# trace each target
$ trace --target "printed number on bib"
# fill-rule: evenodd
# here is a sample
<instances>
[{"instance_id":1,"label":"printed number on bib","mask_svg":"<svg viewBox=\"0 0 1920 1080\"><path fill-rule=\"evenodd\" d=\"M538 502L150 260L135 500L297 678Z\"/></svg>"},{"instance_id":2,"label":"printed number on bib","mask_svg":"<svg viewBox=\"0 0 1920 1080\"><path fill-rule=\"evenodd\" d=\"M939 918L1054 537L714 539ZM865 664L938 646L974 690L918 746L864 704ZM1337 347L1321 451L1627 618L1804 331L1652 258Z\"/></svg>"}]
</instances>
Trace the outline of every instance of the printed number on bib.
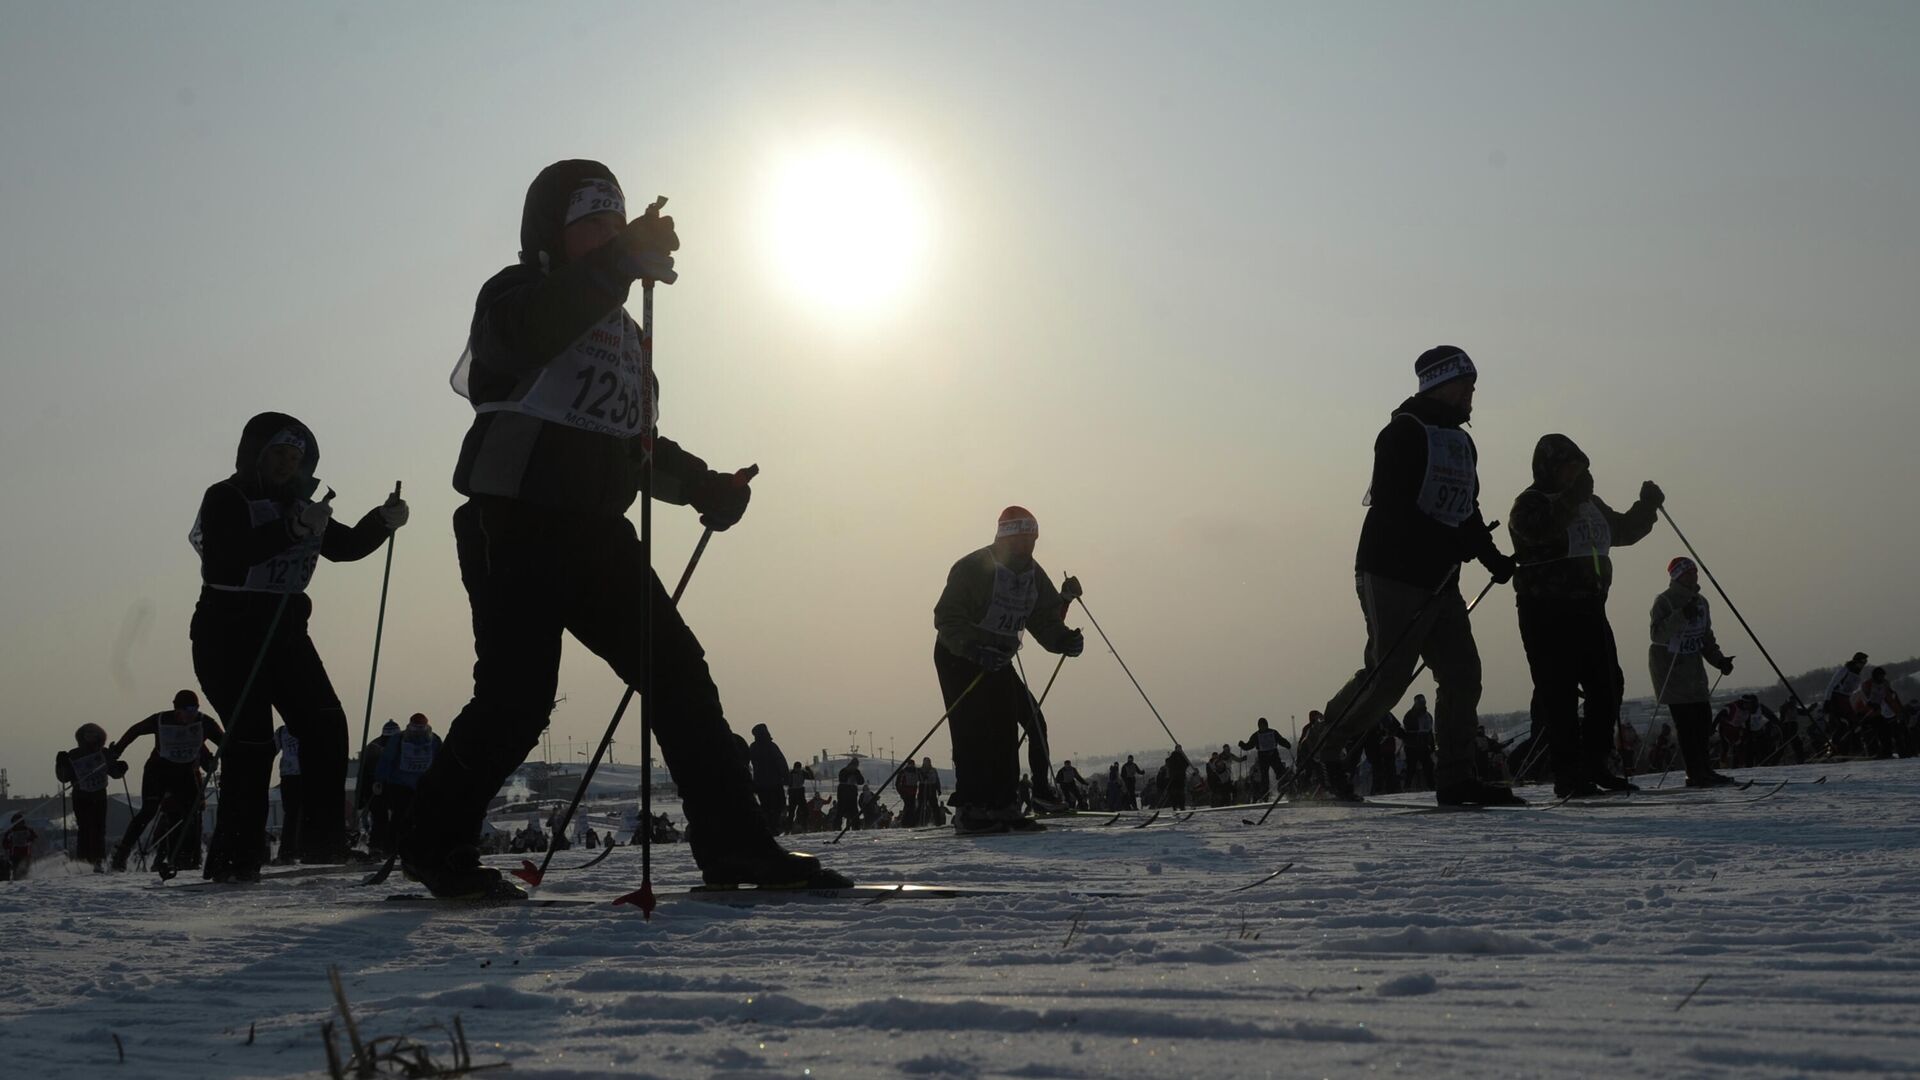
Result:
<instances>
[{"instance_id":1,"label":"printed number on bib","mask_svg":"<svg viewBox=\"0 0 1920 1080\"><path fill-rule=\"evenodd\" d=\"M1005 567L996 565L992 597L986 613L976 625L992 633L1018 637L1037 602L1038 592L1033 569L1019 574Z\"/></svg>"},{"instance_id":2,"label":"printed number on bib","mask_svg":"<svg viewBox=\"0 0 1920 1080\"><path fill-rule=\"evenodd\" d=\"M1426 426L1428 445L1427 469L1418 498L1418 508L1429 517L1447 526L1457 527L1471 517L1474 511L1477 482L1476 467L1470 441L1465 433L1456 429Z\"/></svg>"},{"instance_id":3,"label":"printed number on bib","mask_svg":"<svg viewBox=\"0 0 1920 1080\"><path fill-rule=\"evenodd\" d=\"M1567 558L1582 558L1608 555L1611 545L1611 530L1603 514L1590 501L1582 504L1578 512L1568 528L1568 545Z\"/></svg>"},{"instance_id":4,"label":"printed number on bib","mask_svg":"<svg viewBox=\"0 0 1920 1080\"><path fill-rule=\"evenodd\" d=\"M76 790L89 792L102 790L108 786L107 763L105 751L94 751L85 755L69 756L68 763L73 775L73 786Z\"/></svg>"},{"instance_id":5,"label":"printed number on bib","mask_svg":"<svg viewBox=\"0 0 1920 1080\"><path fill-rule=\"evenodd\" d=\"M188 724L160 723L156 733L156 748L160 757L172 763L181 764L191 763L197 760L203 741L200 723L196 721Z\"/></svg>"},{"instance_id":6,"label":"printed number on bib","mask_svg":"<svg viewBox=\"0 0 1920 1080\"><path fill-rule=\"evenodd\" d=\"M433 758L433 743L429 740L408 740L403 738L399 758L399 767L402 772L413 774L423 774L430 768Z\"/></svg>"},{"instance_id":7,"label":"printed number on bib","mask_svg":"<svg viewBox=\"0 0 1920 1080\"><path fill-rule=\"evenodd\" d=\"M513 411L592 433L620 437L641 436L658 417L650 375L642 363L641 331L618 307L540 369L530 384L507 400L475 404L476 412ZM456 368L455 389L465 393L461 383L462 369ZM470 357L463 356L462 366L470 365Z\"/></svg>"}]
</instances>

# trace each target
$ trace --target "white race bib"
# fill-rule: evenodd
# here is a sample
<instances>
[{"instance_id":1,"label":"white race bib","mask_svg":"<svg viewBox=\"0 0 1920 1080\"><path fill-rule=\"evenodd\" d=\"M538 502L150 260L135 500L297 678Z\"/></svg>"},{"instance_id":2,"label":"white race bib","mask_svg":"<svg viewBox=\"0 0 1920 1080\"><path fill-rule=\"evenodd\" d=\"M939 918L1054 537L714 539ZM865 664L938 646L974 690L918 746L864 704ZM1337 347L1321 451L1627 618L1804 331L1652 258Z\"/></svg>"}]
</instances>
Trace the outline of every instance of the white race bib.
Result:
<instances>
[{"instance_id":1,"label":"white race bib","mask_svg":"<svg viewBox=\"0 0 1920 1080\"><path fill-rule=\"evenodd\" d=\"M1038 591L1033 568L1017 573L996 563L992 597L986 613L976 626L991 633L1016 637L1021 633L1037 602Z\"/></svg>"},{"instance_id":2,"label":"white race bib","mask_svg":"<svg viewBox=\"0 0 1920 1080\"><path fill-rule=\"evenodd\" d=\"M535 374L507 400L475 404L475 412L512 411L588 432L623 438L647 434L650 430L642 418L656 423L659 416L650 381L642 363L641 330L618 306ZM467 376L471 361L470 349L457 364L452 381L455 390L468 397Z\"/></svg>"},{"instance_id":3,"label":"white race bib","mask_svg":"<svg viewBox=\"0 0 1920 1080\"><path fill-rule=\"evenodd\" d=\"M187 764L197 761L204 741L201 723L197 720L187 723L163 721L158 724L155 737L158 755L165 760L177 764Z\"/></svg>"},{"instance_id":4,"label":"white race bib","mask_svg":"<svg viewBox=\"0 0 1920 1080\"><path fill-rule=\"evenodd\" d=\"M1264 729L1256 732L1254 741L1257 749L1260 753L1270 753L1277 751L1278 741L1278 733L1271 729Z\"/></svg>"},{"instance_id":5,"label":"white race bib","mask_svg":"<svg viewBox=\"0 0 1920 1080\"><path fill-rule=\"evenodd\" d=\"M1426 429L1428 444L1427 469L1417 501L1418 508L1429 517L1449 527L1458 527L1472 515L1475 505L1477 474L1470 441L1466 433L1457 429L1423 425Z\"/></svg>"},{"instance_id":6,"label":"white race bib","mask_svg":"<svg viewBox=\"0 0 1920 1080\"><path fill-rule=\"evenodd\" d=\"M262 562L250 566L241 585L208 585L218 591L249 591L273 593L302 593L310 583L320 557L322 534L315 533ZM269 499L248 500L250 524L256 528L284 517L281 508ZM204 556L202 523L197 517L188 537L196 552Z\"/></svg>"},{"instance_id":7,"label":"white race bib","mask_svg":"<svg viewBox=\"0 0 1920 1080\"><path fill-rule=\"evenodd\" d=\"M422 775L427 772L432 763L434 755L434 747L431 739L407 739L403 737L399 754L398 767L401 772L414 775Z\"/></svg>"},{"instance_id":8,"label":"white race bib","mask_svg":"<svg viewBox=\"0 0 1920 1080\"><path fill-rule=\"evenodd\" d=\"M81 755L69 754L68 763L73 776L72 785L76 791L91 792L103 790L108 786L109 778L107 771L109 762L103 749Z\"/></svg>"},{"instance_id":9,"label":"white race bib","mask_svg":"<svg viewBox=\"0 0 1920 1080\"><path fill-rule=\"evenodd\" d=\"M1700 615L1688 621L1685 626L1668 644L1668 653L1679 656L1688 656L1697 655L1702 651L1711 622L1710 613L1704 600L1699 598Z\"/></svg>"},{"instance_id":10,"label":"white race bib","mask_svg":"<svg viewBox=\"0 0 1920 1080\"><path fill-rule=\"evenodd\" d=\"M277 730L275 738L281 752L280 771L282 776L297 776L301 773L299 742L298 738L284 728Z\"/></svg>"},{"instance_id":11,"label":"white race bib","mask_svg":"<svg viewBox=\"0 0 1920 1080\"><path fill-rule=\"evenodd\" d=\"M1583 503L1568 527L1568 551L1566 557L1570 559L1607 556L1611 546L1611 531L1605 517L1592 502Z\"/></svg>"}]
</instances>

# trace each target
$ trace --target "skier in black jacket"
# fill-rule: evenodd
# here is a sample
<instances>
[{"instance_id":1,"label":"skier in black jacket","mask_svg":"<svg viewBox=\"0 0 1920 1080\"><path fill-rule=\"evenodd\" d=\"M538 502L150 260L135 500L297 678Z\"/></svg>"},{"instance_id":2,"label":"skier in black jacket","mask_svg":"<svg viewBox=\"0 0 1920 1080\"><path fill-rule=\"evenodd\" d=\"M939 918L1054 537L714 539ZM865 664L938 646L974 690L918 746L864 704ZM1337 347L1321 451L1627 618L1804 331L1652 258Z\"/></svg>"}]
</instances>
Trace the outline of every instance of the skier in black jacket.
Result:
<instances>
[{"instance_id":1,"label":"skier in black jacket","mask_svg":"<svg viewBox=\"0 0 1920 1080\"><path fill-rule=\"evenodd\" d=\"M1255 762L1249 772L1250 779L1256 772L1259 776L1257 791L1266 791L1269 777L1284 777L1286 768L1278 752L1281 747L1292 748L1292 744L1269 725L1267 718L1259 717L1256 727L1247 740L1238 742L1239 749L1255 751Z\"/></svg>"},{"instance_id":2,"label":"skier in black jacket","mask_svg":"<svg viewBox=\"0 0 1920 1080\"><path fill-rule=\"evenodd\" d=\"M749 746L749 757L756 795L769 831L779 833L786 806L785 788L788 778L788 765L783 751L772 739L766 724L757 724L751 730L754 739Z\"/></svg>"},{"instance_id":3,"label":"skier in black jacket","mask_svg":"<svg viewBox=\"0 0 1920 1080\"><path fill-rule=\"evenodd\" d=\"M1302 766L1312 760L1334 798L1357 800L1350 777L1350 754L1409 688L1417 664L1424 658L1436 681L1437 801L1444 805L1519 802L1508 789L1476 779L1472 748L1481 688L1481 663L1458 582L1463 560L1478 559L1498 583L1512 577L1514 561L1499 551L1479 510L1476 447L1462 427L1470 418L1478 374L1468 355L1456 346L1440 346L1423 353L1414 364L1420 391L1400 404L1375 440L1372 477L1356 560L1356 586L1369 634L1364 666L1327 704L1324 721L1301 739Z\"/></svg>"},{"instance_id":4,"label":"skier in black jacket","mask_svg":"<svg viewBox=\"0 0 1920 1080\"><path fill-rule=\"evenodd\" d=\"M95 872L101 872L106 858L105 829L109 781L125 777L129 766L108 750L106 732L99 724L88 723L80 726L75 733L76 748L57 752L55 762L56 779L63 784L71 785L77 840L73 858L91 865Z\"/></svg>"},{"instance_id":5,"label":"skier in black jacket","mask_svg":"<svg viewBox=\"0 0 1920 1080\"><path fill-rule=\"evenodd\" d=\"M320 448L310 428L292 416L270 411L249 419L238 443L234 474L206 489L190 538L200 556L203 585L192 623L193 661L198 680L229 727L218 814L205 873L213 881L257 879L266 827L270 775L275 752L273 713L276 709L303 748L303 786L314 795L315 811L302 825L299 854L302 862L340 862L349 857L342 800L349 754L346 715L307 631L312 605L305 591L319 560L355 561L375 552L408 518L407 504L396 493L349 527L332 522L331 495L313 502Z\"/></svg>"},{"instance_id":6,"label":"skier in black jacket","mask_svg":"<svg viewBox=\"0 0 1920 1080\"><path fill-rule=\"evenodd\" d=\"M1522 567L1514 582L1519 626L1534 684L1532 703L1534 729L1547 732L1556 795L1567 797L1638 789L1609 768L1624 688L1615 640L1604 608L1613 576L1609 549L1634 543L1650 534L1665 496L1652 480L1642 483L1639 500L1625 513L1617 512L1596 496L1588 458L1567 435L1551 434L1539 438L1532 457L1533 484L1515 498L1510 529Z\"/></svg>"},{"instance_id":7,"label":"skier in black jacket","mask_svg":"<svg viewBox=\"0 0 1920 1080\"><path fill-rule=\"evenodd\" d=\"M845 882L810 857L782 851L759 813L748 768L739 757L701 646L650 568L650 556L625 513L637 497L651 459L652 499L696 509L707 527L723 531L739 521L749 504L748 473L723 474L657 433L659 385L645 363L650 347L624 306L636 281L673 282L674 222L651 209L629 222L624 195L611 171L598 162L568 159L544 168L528 188L520 228L520 259L482 285L454 385L475 410L452 481L466 499L452 519L462 578L472 607L476 656L473 697L451 725L442 752L421 784L402 849L403 869L440 897L519 893L478 859L477 839L488 802L536 744L552 710L564 631L601 657L631 686L649 685L654 732L682 799L694 858L708 884L788 885Z\"/></svg>"},{"instance_id":8,"label":"skier in black jacket","mask_svg":"<svg viewBox=\"0 0 1920 1080\"><path fill-rule=\"evenodd\" d=\"M141 806L133 816L112 857L112 870L124 870L130 853L151 821L159 817L154 836L167 838L158 853L156 868L165 868L177 849L181 868L200 866L200 816L197 809L202 766L212 761L206 744L219 745L226 734L216 719L200 711L198 695L184 688L173 697L173 709L151 715L131 727L106 751L110 758L119 759L134 740L151 735L155 743L142 769Z\"/></svg>"}]
</instances>

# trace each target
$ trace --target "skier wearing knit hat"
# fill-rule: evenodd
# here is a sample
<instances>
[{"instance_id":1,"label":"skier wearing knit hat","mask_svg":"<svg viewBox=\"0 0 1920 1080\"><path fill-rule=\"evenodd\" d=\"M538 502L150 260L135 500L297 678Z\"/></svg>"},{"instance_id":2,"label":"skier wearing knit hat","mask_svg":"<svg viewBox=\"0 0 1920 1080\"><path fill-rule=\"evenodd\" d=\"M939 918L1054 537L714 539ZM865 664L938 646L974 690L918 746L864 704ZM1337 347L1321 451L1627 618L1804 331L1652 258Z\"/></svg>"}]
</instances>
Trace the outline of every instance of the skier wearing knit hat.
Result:
<instances>
[{"instance_id":1,"label":"skier wearing knit hat","mask_svg":"<svg viewBox=\"0 0 1920 1080\"><path fill-rule=\"evenodd\" d=\"M152 714L129 729L106 750L107 757L118 760L134 740L151 735L155 743L142 771L140 808L130 821L111 859L112 870L125 871L128 857L150 823L159 816L153 835L166 836L178 829L186 836L179 846L181 867L200 866L200 815L194 810L199 796L200 768L211 759L205 744L219 745L226 735L216 718L201 711L198 695L185 688L174 695L172 709ZM171 839L160 852L161 861L170 859L175 845Z\"/></svg>"},{"instance_id":2,"label":"skier wearing knit hat","mask_svg":"<svg viewBox=\"0 0 1920 1080\"><path fill-rule=\"evenodd\" d=\"M1499 583L1511 578L1514 561L1498 550L1478 505L1477 448L1462 426L1470 419L1478 372L1468 355L1456 346L1440 346L1423 353L1414 364L1420 391L1400 404L1375 440L1371 484L1356 559L1356 587L1368 634L1364 667L1329 701L1323 718L1302 735L1299 757L1316 768L1329 794L1338 799L1356 800L1349 769L1350 754L1409 689L1417 664L1424 659L1437 684L1435 707L1436 801L1443 805L1514 804L1521 801L1505 787L1480 781L1475 774L1474 743L1482 668L1458 578L1463 561L1479 560Z\"/></svg>"},{"instance_id":3,"label":"skier wearing knit hat","mask_svg":"<svg viewBox=\"0 0 1920 1080\"><path fill-rule=\"evenodd\" d=\"M650 499L697 510L704 525L721 532L740 521L748 506L750 472L721 473L657 432L659 385L650 366L651 346L624 307L636 284L674 282L675 223L652 207L631 218L617 178L599 162L567 159L544 168L528 188L521 219L519 260L481 286L453 386L475 410L452 480L466 500L452 516L460 569L472 609L476 656L473 697L449 726L442 749L421 781L399 840L402 868L437 896L513 898L525 895L479 861L477 843L489 801L537 743L554 704L564 634L569 633L608 663L628 686L646 688L659 747L681 795L694 860L708 886L847 885L812 857L782 850L766 827L700 643L662 586L627 511L651 476Z\"/></svg>"},{"instance_id":4,"label":"skier wearing knit hat","mask_svg":"<svg viewBox=\"0 0 1920 1080\"><path fill-rule=\"evenodd\" d=\"M1564 798L1638 789L1609 768L1624 688L1615 639L1604 610L1612 579L1611 548L1633 544L1649 534L1665 497L1656 483L1644 481L1636 504L1621 514L1595 495L1589 459L1568 436L1550 433L1538 439L1532 458L1533 483L1516 498L1509 525L1520 567L1514 582L1520 632L1534 684L1534 727L1547 732L1556 794Z\"/></svg>"},{"instance_id":5,"label":"skier wearing knit hat","mask_svg":"<svg viewBox=\"0 0 1920 1080\"><path fill-rule=\"evenodd\" d=\"M1065 625L1066 607L1082 593L1077 579L1067 577L1058 591L1032 555L1040 532L1035 516L1020 506L1009 506L999 516L993 543L961 558L952 567L933 614L937 637L933 660L946 704L953 749L955 829L962 834L1042 828L1021 813L1017 794L1019 733L1024 726L1029 737L1029 761L1036 786L1051 775L1045 723L1030 690L1011 665L1027 630L1046 651L1078 657L1085 646L1082 633Z\"/></svg>"},{"instance_id":6,"label":"skier wearing knit hat","mask_svg":"<svg viewBox=\"0 0 1920 1080\"><path fill-rule=\"evenodd\" d=\"M1650 613L1649 664L1657 705L1666 704L1673 718L1688 787L1703 787L1732 783L1733 779L1713 770L1709 749L1712 715L1706 665L1711 664L1724 675L1733 671L1733 660L1722 652L1713 633L1710 607L1701 590L1697 564L1684 556L1673 559L1668 565L1669 585L1654 601Z\"/></svg>"}]
</instances>

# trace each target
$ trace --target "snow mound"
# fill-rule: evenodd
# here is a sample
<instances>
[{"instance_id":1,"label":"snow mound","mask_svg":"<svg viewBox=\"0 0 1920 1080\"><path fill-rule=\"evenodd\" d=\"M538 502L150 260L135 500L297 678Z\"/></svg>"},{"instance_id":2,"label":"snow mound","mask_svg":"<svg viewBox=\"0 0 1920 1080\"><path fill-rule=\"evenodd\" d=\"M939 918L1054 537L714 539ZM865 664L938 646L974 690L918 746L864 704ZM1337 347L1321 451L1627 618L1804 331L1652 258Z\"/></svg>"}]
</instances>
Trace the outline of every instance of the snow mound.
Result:
<instances>
[{"instance_id":1,"label":"snow mound","mask_svg":"<svg viewBox=\"0 0 1920 1080\"><path fill-rule=\"evenodd\" d=\"M1335 952L1496 955L1521 955L1548 952L1548 947L1528 939L1484 928L1442 927L1429 929L1409 925L1397 933L1327 940L1315 946L1319 951Z\"/></svg>"},{"instance_id":2,"label":"snow mound","mask_svg":"<svg viewBox=\"0 0 1920 1080\"><path fill-rule=\"evenodd\" d=\"M1438 983L1433 975L1425 973L1410 973L1385 980L1375 988L1375 995L1383 997L1402 997L1432 994L1438 990Z\"/></svg>"}]
</instances>

